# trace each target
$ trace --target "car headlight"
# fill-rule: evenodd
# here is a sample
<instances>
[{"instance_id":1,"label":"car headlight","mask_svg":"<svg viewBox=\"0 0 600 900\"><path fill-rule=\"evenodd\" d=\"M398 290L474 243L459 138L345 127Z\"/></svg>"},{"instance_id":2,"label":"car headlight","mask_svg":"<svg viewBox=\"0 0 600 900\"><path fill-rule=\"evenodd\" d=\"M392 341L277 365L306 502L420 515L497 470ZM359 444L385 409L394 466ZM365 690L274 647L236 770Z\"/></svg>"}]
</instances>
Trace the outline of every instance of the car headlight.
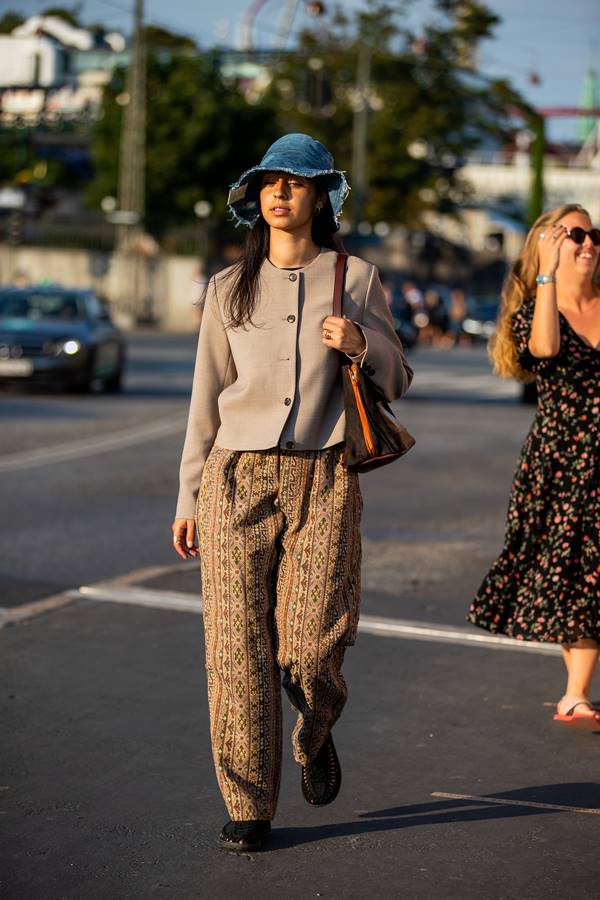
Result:
<instances>
[{"instance_id":1,"label":"car headlight","mask_svg":"<svg viewBox=\"0 0 600 900\"><path fill-rule=\"evenodd\" d=\"M80 351L81 347L80 342L74 339L69 339L62 344L60 350L67 355L71 356L76 354Z\"/></svg>"},{"instance_id":2,"label":"car headlight","mask_svg":"<svg viewBox=\"0 0 600 900\"><path fill-rule=\"evenodd\" d=\"M57 356L64 355L72 356L77 354L81 349L81 343L75 339L68 339L64 340L50 341L44 344L43 350L45 354Z\"/></svg>"}]
</instances>

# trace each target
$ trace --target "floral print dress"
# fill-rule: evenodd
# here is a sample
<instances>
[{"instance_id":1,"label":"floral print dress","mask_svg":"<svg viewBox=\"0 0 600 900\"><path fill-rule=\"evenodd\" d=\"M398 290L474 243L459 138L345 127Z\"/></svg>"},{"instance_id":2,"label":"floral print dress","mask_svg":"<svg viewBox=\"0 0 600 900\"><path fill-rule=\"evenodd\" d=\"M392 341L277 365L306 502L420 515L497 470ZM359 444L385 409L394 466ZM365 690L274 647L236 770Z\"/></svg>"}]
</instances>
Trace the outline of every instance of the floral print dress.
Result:
<instances>
[{"instance_id":1,"label":"floral print dress","mask_svg":"<svg viewBox=\"0 0 600 900\"><path fill-rule=\"evenodd\" d=\"M521 452L511 491L504 548L485 578L467 616L472 624L519 639L566 643L589 637L600 643L600 504L599 465L600 415L600 348L594 348L575 332L564 316L560 315L561 345L557 356L543 360L534 358L527 348L535 302L527 299L513 317L513 334L521 367L536 374L539 407Z\"/></svg>"}]
</instances>

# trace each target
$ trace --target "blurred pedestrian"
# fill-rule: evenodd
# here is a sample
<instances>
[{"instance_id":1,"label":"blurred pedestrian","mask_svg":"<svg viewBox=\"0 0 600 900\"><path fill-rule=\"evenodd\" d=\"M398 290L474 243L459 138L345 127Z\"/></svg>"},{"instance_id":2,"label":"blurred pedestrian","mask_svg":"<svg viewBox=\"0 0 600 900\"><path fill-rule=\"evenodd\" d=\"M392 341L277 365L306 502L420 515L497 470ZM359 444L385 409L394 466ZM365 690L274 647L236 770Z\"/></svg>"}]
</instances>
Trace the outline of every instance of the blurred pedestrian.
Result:
<instances>
[{"instance_id":1,"label":"blurred pedestrian","mask_svg":"<svg viewBox=\"0 0 600 900\"><path fill-rule=\"evenodd\" d=\"M17 269L14 274L12 280L12 285L17 288L25 288L29 286L31 282L27 274L24 270Z\"/></svg>"},{"instance_id":2,"label":"blurred pedestrian","mask_svg":"<svg viewBox=\"0 0 600 900\"><path fill-rule=\"evenodd\" d=\"M424 311L424 301L422 292L413 281L407 280L402 284L402 290L403 296L410 309L412 310L413 316Z\"/></svg>"},{"instance_id":3,"label":"blurred pedestrian","mask_svg":"<svg viewBox=\"0 0 600 900\"><path fill-rule=\"evenodd\" d=\"M523 251L507 279L492 354L498 374L523 380L535 373L539 397L537 414L522 450L512 488L504 549L484 580L467 617L473 624L523 640L555 642L561 645L567 673L566 691L558 703L555 720L587 729L600 727L600 715L590 702L590 687L598 658L600 634L600 288L594 280L599 268L600 230L593 228L588 214L580 205L568 204L544 213L534 224L527 237Z\"/></svg>"},{"instance_id":4,"label":"blurred pedestrian","mask_svg":"<svg viewBox=\"0 0 600 900\"><path fill-rule=\"evenodd\" d=\"M410 315L412 323L417 333L417 341L421 340L422 331L428 324L429 320L425 308L424 297L422 292L413 281L407 280L402 285L402 293L404 301L410 311Z\"/></svg>"},{"instance_id":5,"label":"blurred pedestrian","mask_svg":"<svg viewBox=\"0 0 600 900\"><path fill-rule=\"evenodd\" d=\"M447 346L456 346L470 344L470 338L465 332L463 326L464 322L467 317L467 306L464 291L458 288L453 288L450 293L449 324L447 331Z\"/></svg>"},{"instance_id":6,"label":"blurred pedestrian","mask_svg":"<svg viewBox=\"0 0 600 900\"><path fill-rule=\"evenodd\" d=\"M182 558L201 557L211 735L218 782L231 819L218 836L223 848L240 851L257 850L268 835L277 804L281 770L281 680L298 715L293 737L294 756L302 768L301 786L306 802L319 807L335 800L342 774L331 734L348 695L341 669L345 648L354 642L359 610L361 498L357 474L343 466L344 410L340 374L340 352L360 362L389 400L403 395L411 379L375 267L354 256L348 258L344 302L349 318L332 316L337 221L348 187L325 147L305 134L287 134L272 145L259 165L247 170L229 192L229 206L236 220L251 228L241 260L210 279L200 333L187 432L182 457L178 506L172 529L175 548Z\"/></svg>"},{"instance_id":7,"label":"blurred pedestrian","mask_svg":"<svg viewBox=\"0 0 600 900\"><path fill-rule=\"evenodd\" d=\"M422 312L424 308L423 299L423 293L416 285L413 281L405 281L402 285L402 293L410 308L415 312Z\"/></svg>"},{"instance_id":8,"label":"blurred pedestrian","mask_svg":"<svg viewBox=\"0 0 600 900\"><path fill-rule=\"evenodd\" d=\"M444 303L439 293L433 289L429 289L425 291L424 300L425 313L427 317L427 324L421 329L420 336L420 341L431 345L437 347L441 346L448 329L449 321L449 317Z\"/></svg>"}]
</instances>

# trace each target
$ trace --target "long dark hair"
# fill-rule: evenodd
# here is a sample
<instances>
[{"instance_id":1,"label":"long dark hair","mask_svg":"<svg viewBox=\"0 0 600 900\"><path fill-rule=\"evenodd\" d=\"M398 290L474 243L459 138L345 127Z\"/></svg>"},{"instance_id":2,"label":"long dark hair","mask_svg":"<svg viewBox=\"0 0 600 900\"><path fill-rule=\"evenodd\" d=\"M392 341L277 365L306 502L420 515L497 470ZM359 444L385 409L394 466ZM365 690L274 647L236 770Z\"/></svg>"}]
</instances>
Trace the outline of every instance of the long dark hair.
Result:
<instances>
[{"instance_id":1,"label":"long dark hair","mask_svg":"<svg viewBox=\"0 0 600 900\"><path fill-rule=\"evenodd\" d=\"M241 257L231 270L231 280L228 286L228 296L225 306L225 312L227 319L227 327L241 327L247 324L252 324L252 316L257 303L259 283L259 274L264 261L269 254L270 228L260 213L258 218L247 236ZM316 177L315 182L317 197L325 197L324 207L315 213L312 220L311 233L312 240L319 247L325 247L339 252L344 249L341 241L335 233L336 225L327 193L324 179Z\"/></svg>"}]
</instances>

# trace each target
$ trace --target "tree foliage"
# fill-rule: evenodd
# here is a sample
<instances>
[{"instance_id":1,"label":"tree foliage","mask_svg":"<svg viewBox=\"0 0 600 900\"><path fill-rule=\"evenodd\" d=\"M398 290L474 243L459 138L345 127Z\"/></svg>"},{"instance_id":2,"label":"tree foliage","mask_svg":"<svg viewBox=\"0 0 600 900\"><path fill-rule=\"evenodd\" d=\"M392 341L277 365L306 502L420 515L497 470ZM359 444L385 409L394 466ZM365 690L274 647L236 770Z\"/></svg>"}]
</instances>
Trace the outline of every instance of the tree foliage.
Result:
<instances>
[{"instance_id":1,"label":"tree foliage","mask_svg":"<svg viewBox=\"0 0 600 900\"><path fill-rule=\"evenodd\" d=\"M481 41L490 37L499 19L479 0L434 0L434 15L418 34L404 26L409 0L389 4L380 0L365 0L365 5L351 15L338 5L324 26L319 22L302 34L297 50L272 55L270 87L250 103L234 85L224 82L216 55L198 54L189 38L148 26L147 121L147 224L155 230L192 221L194 202L207 198L224 220L226 186L263 155L270 142L285 131L305 131L322 140L333 151L338 166L348 171L353 182L352 136L356 109L365 99L368 104L367 155L368 189L361 218L415 224L425 210L452 211L467 195L459 174L466 155L486 141L502 139L512 126L511 113L515 106L526 107L507 81L486 81L476 74L476 54ZM105 93L103 117L94 129L93 154L97 175L88 192L88 201L96 207L105 194L116 195L119 140L122 110L116 99L123 90L122 72ZM367 53L371 81L367 91L357 91L357 66Z\"/></svg>"},{"instance_id":2,"label":"tree foliage","mask_svg":"<svg viewBox=\"0 0 600 900\"><path fill-rule=\"evenodd\" d=\"M195 42L192 38L173 32L162 27L150 24L145 27L145 39L146 47L152 50L182 50L197 51L197 46Z\"/></svg>"},{"instance_id":3,"label":"tree foliage","mask_svg":"<svg viewBox=\"0 0 600 900\"><path fill-rule=\"evenodd\" d=\"M9 34L26 20L24 18L18 11L12 10L7 10L0 19L0 34Z\"/></svg>"},{"instance_id":4,"label":"tree foliage","mask_svg":"<svg viewBox=\"0 0 600 900\"><path fill-rule=\"evenodd\" d=\"M356 85L359 52L369 55L370 83L366 98L369 108L367 153L369 190L363 215L372 221L414 222L425 209L452 210L466 194L460 179L460 167L466 154L491 138L497 139L509 130L511 108L523 102L506 82L484 80L475 73L474 62L480 41L491 36L498 19L486 6L473 0L435 0L435 17L419 35L400 25L407 5L369 0L351 19L339 6L329 28L316 27L302 35L298 54L282 57L274 73L270 98L280 106L285 130L304 130L323 140L335 155L336 163L352 174L352 131L356 107L364 100Z\"/></svg>"},{"instance_id":5,"label":"tree foliage","mask_svg":"<svg viewBox=\"0 0 600 900\"><path fill-rule=\"evenodd\" d=\"M251 106L234 86L226 85L213 58L163 53L149 54L147 72L146 216L148 227L157 232L169 226L194 222L193 206L199 199L211 202L216 218L226 219L225 199L228 187L247 166L248 160L262 155L266 146L279 135L274 109L267 103ZM97 207L104 195L117 195L118 152L122 110L116 99L123 90L123 72L105 92L102 117L95 127L92 147L96 176L87 193L88 204Z\"/></svg>"},{"instance_id":6,"label":"tree foliage","mask_svg":"<svg viewBox=\"0 0 600 900\"><path fill-rule=\"evenodd\" d=\"M51 6L46 8L39 13L39 15L59 18L66 22L74 27L82 27L79 20L80 18L82 4L79 3L70 8L59 6Z\"/></svg>"}]
</instances>

